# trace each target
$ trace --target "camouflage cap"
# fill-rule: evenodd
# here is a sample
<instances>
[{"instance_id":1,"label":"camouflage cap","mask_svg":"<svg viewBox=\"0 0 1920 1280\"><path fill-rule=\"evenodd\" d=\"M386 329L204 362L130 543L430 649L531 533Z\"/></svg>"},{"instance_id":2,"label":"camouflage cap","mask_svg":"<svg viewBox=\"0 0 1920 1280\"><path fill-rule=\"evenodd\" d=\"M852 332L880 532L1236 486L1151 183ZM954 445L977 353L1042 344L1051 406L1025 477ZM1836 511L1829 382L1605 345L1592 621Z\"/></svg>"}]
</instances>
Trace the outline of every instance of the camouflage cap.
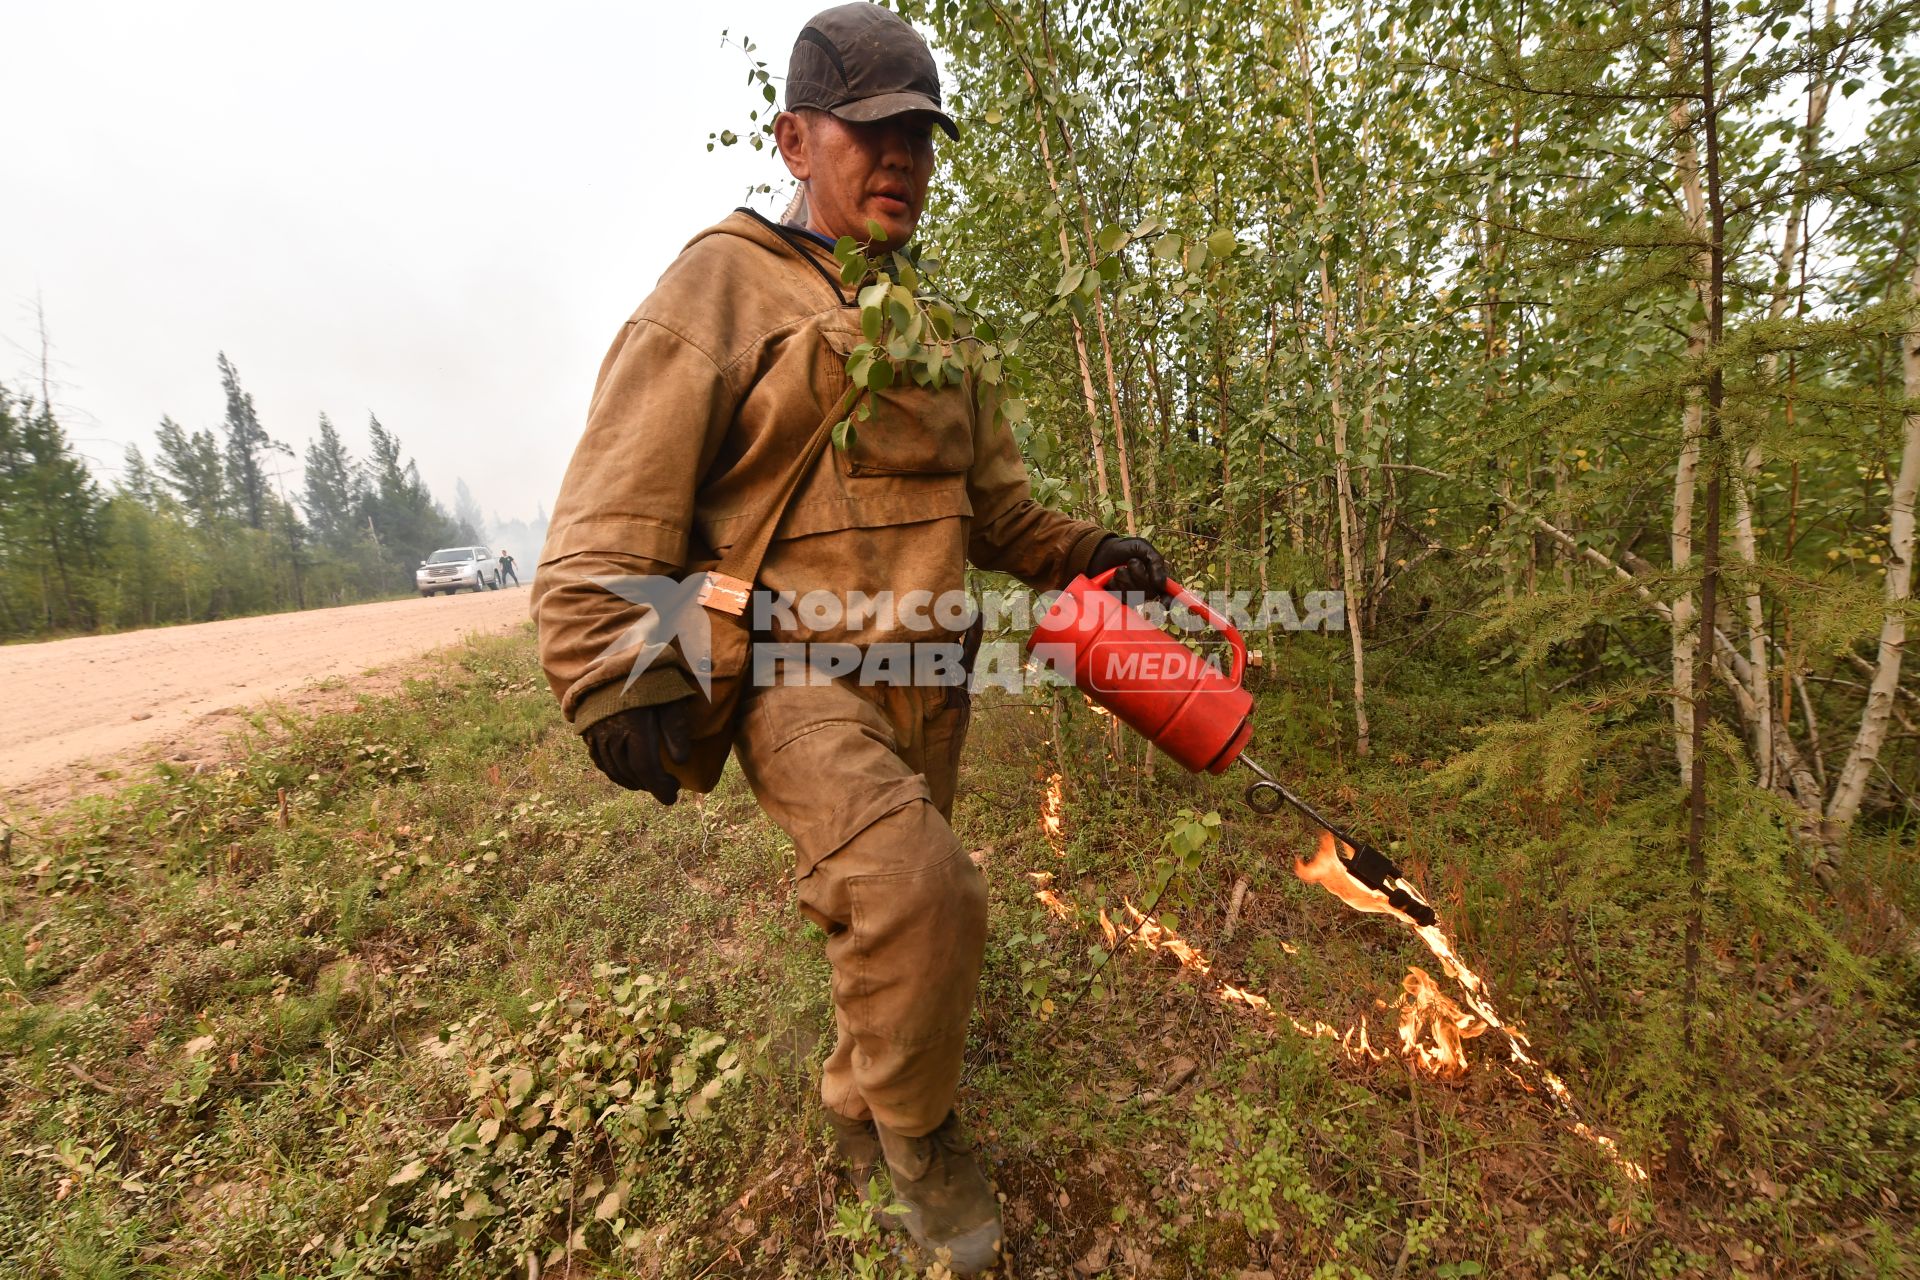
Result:
<instances>
[{"instance_id":1,"label":"camouflage cap","mask_svg":"<svg viewBox=\"0 0 1920 1280\"><path fill-rule=\"evenodd\" d=\"M800 31L789 62L785 109L819 108L851 122L868 122L913 112L929 113L951 138L958 139L957 126L943 108L936 64L925 40L899 16L876 4L858 0L817 13Z\"/></svg>"}]
</instances>

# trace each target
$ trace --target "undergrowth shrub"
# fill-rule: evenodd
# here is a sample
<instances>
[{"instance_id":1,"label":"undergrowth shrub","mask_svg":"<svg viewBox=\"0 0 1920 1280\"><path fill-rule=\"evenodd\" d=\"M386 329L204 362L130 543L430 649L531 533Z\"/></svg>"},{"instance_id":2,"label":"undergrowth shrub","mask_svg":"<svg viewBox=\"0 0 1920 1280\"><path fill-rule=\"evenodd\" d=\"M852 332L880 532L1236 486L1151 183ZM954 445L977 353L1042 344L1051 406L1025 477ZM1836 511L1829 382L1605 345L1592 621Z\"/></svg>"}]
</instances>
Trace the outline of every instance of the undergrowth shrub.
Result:
<instances>
[{"instance_id":1,"label":"undergrowth shrub","mask_svg":"<svg viewBox=\"0 0 1920 1280\"><path fill-rule=\"evenodd\" d=\"M464 1113L432 1148L411 1155L359 1209L359 1223L333 1243L341 1274L377 1274L413 1270L448 1275L490 1276L524 1268L530 1255L549 1268L568 1256L640 1247L645 1233L628 1207L637 1187L673 1158L669 1139L679 1127L700 1122L717 1096L743 1074L740 1049L716 1032L690 1025L677 995L686 987L605 963L595 967L590 989L564 987L549 999L528 1005L529 1023L516 1029L492 1014L478 1014L443 1033L430 1049L468 1077Z\"/></svg>"}]
</instances>

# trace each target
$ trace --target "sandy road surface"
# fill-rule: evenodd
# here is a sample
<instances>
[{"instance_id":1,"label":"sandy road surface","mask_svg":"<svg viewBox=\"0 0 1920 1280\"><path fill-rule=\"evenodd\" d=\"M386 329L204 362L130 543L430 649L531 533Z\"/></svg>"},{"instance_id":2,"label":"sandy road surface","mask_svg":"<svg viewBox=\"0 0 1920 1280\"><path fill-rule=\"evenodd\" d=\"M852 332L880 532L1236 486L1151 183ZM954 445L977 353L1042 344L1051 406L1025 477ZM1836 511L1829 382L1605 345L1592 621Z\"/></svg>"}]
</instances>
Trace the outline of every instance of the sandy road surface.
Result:
<instances>
[{"instance_id":1,"label":"sandy road surface","mask_svg":"<svg viewBox=\"0 0 1920 1280\"><path fill-rule=\"evenodd\" d=\"M527 622L528 592L512 587L498 591L392 601L0 647L0 806L46 807L99 784L99 774L157 759L194 760L214 749L237 724L234 713L271 700L310 708L324 701L306 686L331 677L356 677L477 634L505 634Z\"/></svg>"}]
</instances>

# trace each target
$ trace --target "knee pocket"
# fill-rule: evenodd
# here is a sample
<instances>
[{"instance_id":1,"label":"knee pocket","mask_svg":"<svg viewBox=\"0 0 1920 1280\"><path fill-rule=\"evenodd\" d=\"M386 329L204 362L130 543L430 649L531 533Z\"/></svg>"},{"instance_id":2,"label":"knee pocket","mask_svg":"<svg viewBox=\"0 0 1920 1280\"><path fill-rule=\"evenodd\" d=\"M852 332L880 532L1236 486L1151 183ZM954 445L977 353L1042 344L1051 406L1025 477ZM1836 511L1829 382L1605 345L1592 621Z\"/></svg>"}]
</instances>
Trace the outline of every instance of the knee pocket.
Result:
<instances>
[{"instance_id":1,"label":"knee pocket","mask_svg":"<svg viewBox=\"0 0 1920 1280\"><path fill-rule=\"evenodd\" d=\"M899 871L856 875L845 882L851 915L846 993L854 997L852 1019L858 1030L879 1033L900 1047L926 1045L963 1035L974 997L987 933L987 892L984 878L955 841L950 855L933 863Z\"/></svg>"},{"instance_id":2,"label":"knee pocket","mask_svg":"<svg viewBox=\"0 0 1920 1280\"><path fill-rule=\"evenodd\" d=\"M843 877L849 920L864 952L893 948L915 950L917 937L938 938L924 944L925 959L937 967L964 960L968 953L976 955L984 947L988 897L985 879L929 800L918 799L876 821L854 846L835 856L847 860L834 869Z\"/></svg>"},{"instance_id":3,"label":"knee pocket","mask_svg":"<svg viewBox=\"0 0 1920 1280\"><path fill-rule=\"evenodd\" d=\"M883 811L873 813L832 857L832 873L846 882L890 886L890 891L904 898L947 893L977 885L984 894L984 878L966 855L960 841L933 802L917 774L912 780L920 785L905 790Z\"/></svg>"},{"instance_id":4,"label":"knee pocket","mask_svg":"<svg viewBox=\"0 0 1920 1280\"><path fill-rule=\"evenodd\" d=\"M871 925L889 917L936 922L984 935L987 906L987 891L984 877L953 838L947 855L932 863L890 871L866 872L846 878L856 928L860 927L863 913Z\"/></svg>"},{"instance_id":5,"label":"knee pocket","mask_svg":"<svg viewBox=\"0 0 1920 1280\"><path fill-rule=\"evenodd\" d=\"M819 863L849 851L870 828L911 803L929 798L927 783L898 757L893 729L874 707L855 692L836 685L768 688L754 697L738 748L744 773L766 812L795 840L798 877L807 877Z\"/></svg>"}]
</instances>

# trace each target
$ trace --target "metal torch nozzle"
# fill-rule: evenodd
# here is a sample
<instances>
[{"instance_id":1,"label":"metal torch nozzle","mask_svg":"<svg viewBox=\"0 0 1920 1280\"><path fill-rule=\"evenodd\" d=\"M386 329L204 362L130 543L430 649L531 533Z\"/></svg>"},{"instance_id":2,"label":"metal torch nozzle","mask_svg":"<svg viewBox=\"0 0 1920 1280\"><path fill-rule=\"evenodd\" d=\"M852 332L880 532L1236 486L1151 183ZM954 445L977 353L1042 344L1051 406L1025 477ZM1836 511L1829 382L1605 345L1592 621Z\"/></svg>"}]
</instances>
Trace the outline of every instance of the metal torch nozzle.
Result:
<instances>
[{"instance_id":1,"label":"metal torch nozzle","mask_svg":"<svg viewBox=\"0 0 1920 1280\"><path fill-rule=\"evenodd\" d=\"M1389 903L1421 926L1432 926L1438 918L1432 907L1406 879L1395 863L1378 848L1333 824L1244 753L1237 758L1259 777L1244 793L1245 802L1257 813L1271 815L1287 804L1335 837L1337 852L1350 876L1385 896Z\"/></svg>"}]
</instances>

